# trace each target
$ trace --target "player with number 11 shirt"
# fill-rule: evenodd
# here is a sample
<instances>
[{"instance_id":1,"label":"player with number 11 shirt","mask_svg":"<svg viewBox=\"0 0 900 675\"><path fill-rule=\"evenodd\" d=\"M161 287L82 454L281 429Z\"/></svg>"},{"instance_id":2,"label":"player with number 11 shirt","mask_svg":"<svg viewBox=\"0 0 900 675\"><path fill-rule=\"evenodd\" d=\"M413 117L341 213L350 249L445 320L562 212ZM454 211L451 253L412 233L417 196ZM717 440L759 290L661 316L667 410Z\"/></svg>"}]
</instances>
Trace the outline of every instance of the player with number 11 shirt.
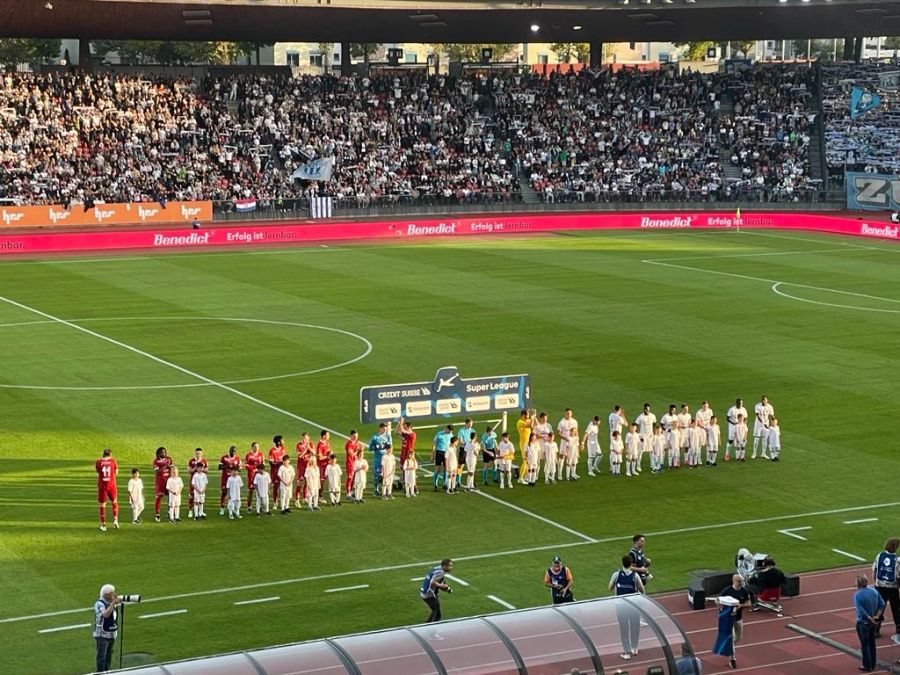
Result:
<instances>
[{"instance_id":1,"label":"player with number 11 shirt","mask_svg":"<svg viewBox=\"0 0 900 675\"><path fill-rule=\"evenodd\" d=\"M98 475L98 498L100 514L100 530L106 532L106 506L107 500L112 501L113 521L113 527L118 530L118 510L116 476L118 468L116 460L112 456L111 449L104 449L102 457L96 460L95 469Z\"/></svg>"}]
</instances>

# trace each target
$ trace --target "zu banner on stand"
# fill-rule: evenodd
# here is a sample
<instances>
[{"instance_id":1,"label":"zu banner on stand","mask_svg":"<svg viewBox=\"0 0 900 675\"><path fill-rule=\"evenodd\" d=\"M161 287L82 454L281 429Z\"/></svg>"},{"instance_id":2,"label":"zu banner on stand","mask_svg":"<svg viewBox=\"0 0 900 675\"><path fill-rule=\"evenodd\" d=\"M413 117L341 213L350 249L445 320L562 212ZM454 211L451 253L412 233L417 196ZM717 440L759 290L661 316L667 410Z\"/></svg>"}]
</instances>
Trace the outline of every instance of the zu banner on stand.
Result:
<instances>
[{"instance_id":1,"label":"zu banner on stand","mask_svg":"<svg viewBox=\"0 0 900 675\"><path fill-rule=\"evenodd\" d=\"M847 172L845 176L845 184L847 188L847 204L849 209L862 210L896 211L900 210L900 176L859 172Z\"/></svg>"},{"instance_id":2,"label":"zu banner on stand","mask_svg":"<svg viewBox=\"0 0 900 675\"><path fill-rule=\"evenodd\" d=\"M407 419L434 418L507 411L530 407L532 396L530 375L524 374L505 375L467 379L461 379L457 366L449 366L438 369L433 381L413 383L369 386L360 388L360 422L369 424L396 420L401 416Z\"/></svg>"}]
</instances>

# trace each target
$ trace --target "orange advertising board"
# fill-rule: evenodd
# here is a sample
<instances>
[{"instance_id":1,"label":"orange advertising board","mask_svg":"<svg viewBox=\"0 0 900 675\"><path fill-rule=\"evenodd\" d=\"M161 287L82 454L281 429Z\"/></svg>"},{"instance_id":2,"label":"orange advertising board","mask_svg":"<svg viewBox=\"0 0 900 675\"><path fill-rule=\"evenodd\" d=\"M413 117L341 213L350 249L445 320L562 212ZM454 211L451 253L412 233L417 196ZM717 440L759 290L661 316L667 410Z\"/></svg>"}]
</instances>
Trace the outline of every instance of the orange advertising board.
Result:
<instances>
[{"instance_id":1,"label":"orange advertising board","mask_svg":"<svg viewBox=\"0 0 900 675\"><path fill-rule=\"evenodd\" d=\"M167 202L164 209L159 202L114 203L97 204L86 210L82 204L74 204L67 209L60 205L30 206L0 206L0 227L92 226L189 223L196 219L203 221L212 221L212 203L208 201L193 201L189 202Z\"/></svg>"}]
</instances>

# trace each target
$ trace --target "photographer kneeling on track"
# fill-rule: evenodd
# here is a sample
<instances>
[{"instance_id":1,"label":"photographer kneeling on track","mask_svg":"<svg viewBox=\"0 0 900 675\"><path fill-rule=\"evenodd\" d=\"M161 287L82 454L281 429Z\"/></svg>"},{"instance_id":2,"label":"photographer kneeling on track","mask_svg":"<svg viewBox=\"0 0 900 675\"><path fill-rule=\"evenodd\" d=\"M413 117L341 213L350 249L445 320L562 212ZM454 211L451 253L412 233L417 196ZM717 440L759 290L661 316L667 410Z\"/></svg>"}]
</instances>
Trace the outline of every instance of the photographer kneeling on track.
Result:
<instances>
[{"instance_id":1,"label":"photographer kneeling on track","mask_svg":"<svg viewBox=\"0 0 900 675\"><path fill-rule=\"evenodd\" d=\"M781 613L781 606L777 603L780 598L782 587L785 581L785 574L777 568L775 560L767 556L761 562L754 573L748 578L748 588L753 600L754 610L763 607Z\"/></svg>"}]
</instances>

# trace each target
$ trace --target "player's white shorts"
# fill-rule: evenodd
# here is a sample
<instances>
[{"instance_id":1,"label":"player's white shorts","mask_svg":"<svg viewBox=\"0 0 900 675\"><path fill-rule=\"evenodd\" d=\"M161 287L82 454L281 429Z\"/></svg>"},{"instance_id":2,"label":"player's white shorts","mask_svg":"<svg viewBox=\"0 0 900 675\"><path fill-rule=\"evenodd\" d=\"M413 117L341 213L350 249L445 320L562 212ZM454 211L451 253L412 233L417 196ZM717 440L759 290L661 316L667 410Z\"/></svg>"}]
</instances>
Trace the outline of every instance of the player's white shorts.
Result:
<instances>
[{"instance_id":1,"label":"player's white shorts","mask_svg":"<svg viewBox=\"0 0 900 675\"><path fill-rule=\"evenodd\" d=\"M600 446L596 439L593 440L589 439L586 443L587 452L589 457L593 457L598 456L601 452Z\"/></svg>"},{"instance_id":2,"label":"player's white shorts","mask_svg":"<svg viewBox=\"0 0 900 675\"><path fill-rule=\"evenodd\" d=\"M499 471L503 472L507 472L511 471L512 467L512 460L508 460L500 459L498 462L498 467Z\"/></svg>"},{"instance_id":3,"label":"player's white shorts","mask_svg":"<svg viewBox=\"0 0 900 675\"><path fill-rule=\"evenodd\" d=\"M753 436L755 438L768 438L768 428L763 425L757 420L754 425Z\"/></svg>"},{"instance_id":4,"label":"player's white shorts","mask_svg":"<svg viewBox=\"0 0 900 675\"><path fill-rule=\"evenodd\" d=\"M466 466L466 471L470 473L475 473L477 459L474 455L470 457L467 455L465 464Z\"/></svg>"},{"instance_id":5,"label":"player's white shorts","mask_svg":"<svg viewBox=\"0 0 900 675\"><path fill-rule=\"evenodd\" d=\"M728 423L728 441L729 443L733 443L735 438L735 425L731 423Z\"/></svg>"}]
</instances>

